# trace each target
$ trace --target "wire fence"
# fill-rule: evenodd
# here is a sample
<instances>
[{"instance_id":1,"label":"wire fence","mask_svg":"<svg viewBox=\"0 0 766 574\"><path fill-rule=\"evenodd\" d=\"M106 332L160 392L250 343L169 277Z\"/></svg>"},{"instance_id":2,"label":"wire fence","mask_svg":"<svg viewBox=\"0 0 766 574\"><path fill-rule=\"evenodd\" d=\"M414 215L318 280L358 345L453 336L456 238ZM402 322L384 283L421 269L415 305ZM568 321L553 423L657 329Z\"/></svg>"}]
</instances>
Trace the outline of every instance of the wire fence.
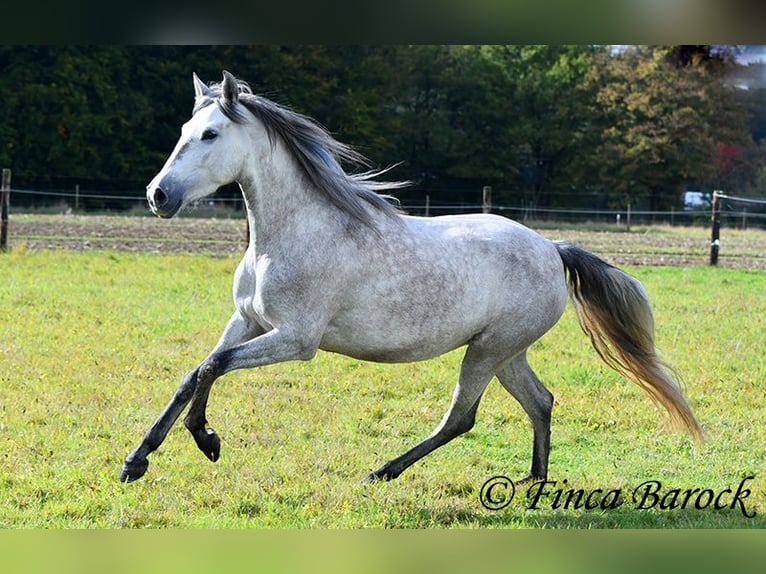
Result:
<instances>
[{"instance_id":1,"label":"wire fence","mask_svg":"<svg viewBox=\"0 0 766 574\"><path fill-rule=\"evenodd\" d=\"M557 208L542 208L522 201L520 205L492 204L489 211L523 222L536 221L544 222L613 224L620 226L664 224L674 226L709 226L711 214L710 206L702 206L691 209L649 210L625 208L619 209ZM12 196L19 199L19 208L43 212L68 212L79 213L119 212L145 213L148 208L144 193L120 192L98 193L63 190L45 190L11 189ZM750 227L766 228L766 199L719 194L725 201L721 214L721 221L725 226L743 229ZM403 211L412 215L431 216L462 213L474 213L487 210L486 204L475 202L443 202L427 200L422 202L406 202L401 205ZM244 201L238 197L224 197L216 194L199 202L188 211L188 215L204 217L230 217L244 209Z\"/></svg>"},{"instance_id":2,"label":"wire fence","mask_svg":"<svg viewBox=\"0 0 766 574\"><path fill-rule=\"evenodd\" d=\"M739 197L728 195L724 193L717 193L719 198L732 200L738 202L747 204L766 205L766 199L753 198L743 197Z\"/></svg>"},{"instance_id":3,"label":"wire fence","mask_svg":"<svg viewBox=\"0 0 766 574\"><path fill-rule=\"evenodd\" d=\"M522 222L532 221L570 223L594 223L622 225L628 228L633 225L710 226L711 207L707 206L693 209L647 210L626 208L618 209L539 208L531 205L523 206L501 205L491 205L491 211ZM744 229L751 227L766 228L766 208L756 210L726 205L721 213L722 221L729 227ZM442 204L406 204L402 206L406 212L425 216L482 211L484 206L478 203ZM748 199L752 205L766 205L766 201L753 199ZM733 200L740 200L732 196L721 196Z\"/></svg>"},{"instance_id":4,"label":"wire fence","mask_svg":"<svg viewBox=\"0 0 766 574\"><path fill-rule=\"evenodd\" d=\"M766 199L714 192L712 206L660 211L633 209L589 209L539 208L529 203L516 206L473 202L409 201L399 206L407 214L429 216L488 211L520 221L555 238L572 239L616 264L703 265L710 251L710 264L717 264L719 250L724 265L766 270ZM197 203L169 222L149 217L150 212L143 192L82 192L78 190L43 190L11 189L3 191L4 203L12 194L11 243L32 248L101 249L142 252L186 252L218 255L242 253L248 240L243 200L217 193ZM678 229L672 233L662 231L663 225ZM8 223L3 221L3 233L8 232ZM638 230L643 233L625 233Z\"/></svg>"}]
</instances>

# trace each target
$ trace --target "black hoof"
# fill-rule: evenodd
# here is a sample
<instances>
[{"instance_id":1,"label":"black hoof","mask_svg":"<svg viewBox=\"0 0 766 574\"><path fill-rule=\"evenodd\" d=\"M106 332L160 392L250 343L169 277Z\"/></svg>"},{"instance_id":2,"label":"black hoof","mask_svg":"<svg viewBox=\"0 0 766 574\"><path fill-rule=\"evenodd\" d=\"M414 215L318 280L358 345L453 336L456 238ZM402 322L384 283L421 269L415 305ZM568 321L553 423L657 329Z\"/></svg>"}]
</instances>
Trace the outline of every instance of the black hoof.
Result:
<instances>
[{"instance_id":1,"label":"black hoof","mask_svg":"<svg viewBox=\"0 0 766 574\"><path fill-rule=\"evenodd\" d=\"M390 481L398 477L398 473L395 474L384 466L377 470L369 474L363 481L363 483L372 483L384 481Z\"/></svg>"},{"instance_id":2,"label":"black hoof","mask_svg":"<svg viewBox=\"0 0 766 574\"><path fill-rule=\"evenodd\" d=\"M519 480L514 483L516 486L520 485L529 484L546 481L548 479L545 477L537 476L530 474L525 477Z\"/></svg>"},{"instance_id":3,"label":"black hoof","mask_svg":"<svg viewBox=\"0 0 766 574\"><path fill-rule=\"evenodd\" d=\"M193 434L195 441L198 447L210 461L215 462L220 458L220 452L221 442L219 437L213 429L207 428Z\"/></svg>"},{"instance_id":4,"label":"black hoof","mask_svg":"<svg viewBox=\"0 0 766 574\"><path fill-rule=\"evenodd\" d=\"M149 463L147 459L134 459L130 456L126 459L121 471L119 478L121 482L128 483L139 479L146 473Z\"/></svg>"}]
</instances>

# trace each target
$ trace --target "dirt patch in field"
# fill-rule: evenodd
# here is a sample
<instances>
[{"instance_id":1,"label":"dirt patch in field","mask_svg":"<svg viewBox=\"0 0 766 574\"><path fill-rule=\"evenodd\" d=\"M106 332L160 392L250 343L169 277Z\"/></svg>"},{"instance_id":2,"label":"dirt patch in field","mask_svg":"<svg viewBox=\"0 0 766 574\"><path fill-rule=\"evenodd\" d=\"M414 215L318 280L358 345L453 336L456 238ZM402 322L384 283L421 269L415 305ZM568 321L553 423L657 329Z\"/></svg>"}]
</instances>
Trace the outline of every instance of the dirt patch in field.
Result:
<instances>
[{"instance_id":1,"label":"dirt patch in field","mask_svg":"<svg viewBox=\"0 0 766 574\"><path fill-rule=\"evenodd\" d=\"M11 245L23 243L30 249L106 250L154 253L197 253L213 255L230 255L244 252L247 244L247 232L245 219L213 219L179 218L168 220L150 217L92 216L68 215L57 216L19 215L12 219L10 229Z\"/></svg>"},{"instance_id":2,"label":"dirt patch in field","mask_svg":"<svg viewBox=\"0 0 766 574\"><path fill-rule=\"evenodd\" d=\"M31 249L107 250L152 253L193 253L217 256L235 256L244 252L248 240L245 217L224 219L183 217L167 220L151 217L13 214L9 226L9 243L11 247L23 245ZM618 265L700 266L709 264L710 231L702 228L650 227L628 233L621 229L596 231L570 227L559 229L546 227L539 232L547 238L568 240ZM720 267L766 269L766 230L747 230L723 229L721 234Z\"/></svg>"},{"instance_id":3,"label":"dirt patch in field","mask_svg":"<svg viewBox=\"0 0 766 574\"><path fill-rule=\"evenodd\" d=\"M565 239L604 258L613 264L622 265L698 266L710 264L710 229L701 228L660 226L644 228L630 233L621 230L609 231L586 231L574 229L540 231L544 235L552 239ZM766 230L748 230L724 229L721 234L718 266L732 268L766 269Z\"/></svg>"}]
</instances>

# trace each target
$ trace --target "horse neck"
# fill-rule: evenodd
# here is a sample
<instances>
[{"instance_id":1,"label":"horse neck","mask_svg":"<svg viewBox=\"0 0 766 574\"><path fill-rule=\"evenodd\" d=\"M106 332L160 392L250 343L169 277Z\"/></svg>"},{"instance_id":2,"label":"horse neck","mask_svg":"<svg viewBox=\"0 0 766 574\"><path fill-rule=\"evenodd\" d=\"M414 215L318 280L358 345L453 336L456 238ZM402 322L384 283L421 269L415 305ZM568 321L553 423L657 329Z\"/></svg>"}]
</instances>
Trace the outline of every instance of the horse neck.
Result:
<instances>
[{"instance_id":1,"label":"horse neck","mask_svg":"<svg viewBox=\"0 0 766 574\"><path fill-rule=\"evenodd\" d=\"M267 160L258 165L251 165L245 174L240 179L240 184L247 208L251 241L264 246L275 241L294 241L296 237L304 236L311 240L311 230L321 229L324 237L331 235L336 228L341 233L343 228L343 214L328 202L303 173L297 163L278 142Z\"/></svg>"}]
</instances>

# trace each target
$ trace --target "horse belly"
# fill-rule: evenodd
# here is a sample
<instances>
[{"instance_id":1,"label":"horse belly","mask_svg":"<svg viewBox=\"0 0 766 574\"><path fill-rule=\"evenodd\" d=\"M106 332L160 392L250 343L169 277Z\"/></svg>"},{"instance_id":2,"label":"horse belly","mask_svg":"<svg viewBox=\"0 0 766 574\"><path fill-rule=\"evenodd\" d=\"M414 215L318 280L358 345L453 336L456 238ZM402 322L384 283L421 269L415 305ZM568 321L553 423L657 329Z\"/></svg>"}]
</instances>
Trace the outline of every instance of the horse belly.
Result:
<instances>
[{"instance_id":1,"label":"horse belly","mask_svg":"<svg viewBox=\"0 0 766 574\"><path fill-rule=\"evenodd\" d=\"M472 337L481 331L491 319L485 297L474 291L469 294L465 283L445 281L433 287L415 287L415 282L407 282L378 293L376 297L368 297L359 299L335 316L328 324L319 348L360 359L381 362L409 362L433 358L466 344Z\"/></svg>"},{"instance_id":2,"label":"horse belly","mask_svg":"<svg viewBox=\"0 0 766 574\"><path fill-rule=\"evenodd\" d=\"M420 333L418 329L397 329L395 333L390 329L391 325L368 323L366 327L358 328L346 328L341 324L336 323L329 325L320 343L320 348L327 351L338 353L358 359L377 362L395 363L420 361L436 357L467 343L472 335L465 332L445 332L441 329L435 329L426 334Z\"/></svg>"}]
</instances>

